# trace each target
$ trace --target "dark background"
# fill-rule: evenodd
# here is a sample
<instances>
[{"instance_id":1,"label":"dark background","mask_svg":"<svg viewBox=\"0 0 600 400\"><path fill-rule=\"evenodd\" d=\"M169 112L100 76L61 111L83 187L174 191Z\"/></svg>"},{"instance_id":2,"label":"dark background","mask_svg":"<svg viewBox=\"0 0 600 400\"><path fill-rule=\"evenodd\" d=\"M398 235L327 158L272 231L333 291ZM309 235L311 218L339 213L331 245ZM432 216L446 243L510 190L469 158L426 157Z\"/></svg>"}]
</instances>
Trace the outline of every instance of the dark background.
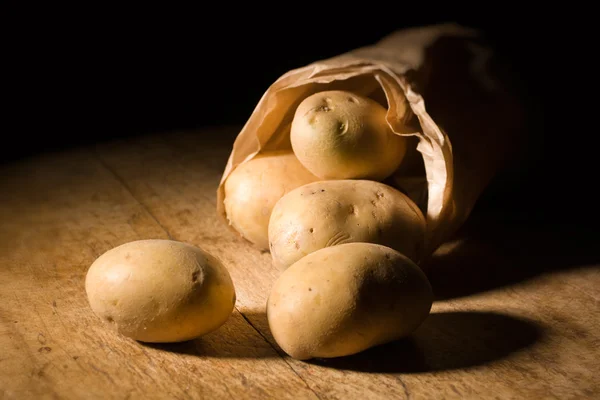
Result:
<instances>
[{"instance_id":1,"label":"dark background","mask_svg":"<svg viewBox=\"0 0 600 400\"><path fill-rule=\"evenodd\" d=\"M377 14L382 5L373 4L373 10L356 9L349 5L343 7L343 13L322 11L320 3L283 3L252 12L232 3L205 5L214 9L177 10L143 7L124 10L120 8L111 9L73 8L25 11L12 21L3 49L4 61L5 103L1 129L3 140L0 150L0 162L10 162L48 151L59 151L96 142L156 132L207 127L226 124L241 126L247 119L268 86L289 70L363 46L371 44L397 29L447 22L455 22L482 30L499 55L512 65L524 97L529 119L529 135L540 139L525 164L502 179L513 187L503 198L519 203L514 193L525 191L522 197L556 184L556 175L573 172L555 166L554 158L577 160L572 150L573 142L557 142L546 119L548 101L556 103L548 77L554 73L556 52L562 45L554 39L563 35L569 19L563 16L559 25L546 13L542 18L534 8L527 11L513 5L488 3L443 11L429 3L420 8L407 8L407 3L398 3L387 12Z\"/></svg>"},{"instance_id":2,"label":"dark background","mask_svg":"<svg viewBox=\"0 0 600 400\"><path fill-rule=\"evenodd\" d=\"M58 150L102 140L154 132L229 124L240 125L244 123L268 86L286 71L372 43L397 29L446 22L456 22L481 29L504 57L515 61L517 76L526 86L533 118L541 118L539 67L548 55L542 47L547 35L540 23L535 30L526 16L507 10L508 20L499 9L488 5L477 10L445 12L424 9L412 11L398 5L397 11L384 15L356 10L341 14L325 14L310 9L290 19L291 11L257 17L233 4L219 6L210 12L198 10L183 10L175 15L159 9L150 11L143 8L132 10L54 9L23 13L9 32L4 60L12 72L4 75L9 88L7 118L3 127L5 141L0 158L7 161L49 150Z\"/></svg>"},{"instance_id":3,"label":"dark background","mask_svg":"<svg viewBox=\"0 0 600 400\"><path fill-rule=\"evenodd\" d=\"M97 9L87 6L25 10L9 20L1 49L3 69L0 163L9 163L50 151L61 151L102 141L166 131L203 128L212 126L244 124L268 86L286 71L369 44L398 29L453 21L483 31L499 56L511 63L527 109L528 137L536 140L522 162L498 176L481 197L476 207L504 210L506 217L526 224L532 222L564 233L577 243L597 236L597 216L598 156L594 156L596 129L574 109L577 90L588 91L589 79L586 58L596 44L593 33L596 24L584 23L587 11L565 3L554 13L548 6L528 8L523 4L484 2L442 10L431 2L419 7L407 7L408 3L398 3L381 14L382 4L373 2L370 9L334 2L332 11L324 12L325 3L279 3L251 12L238 3L199 4L200 9L133 8ZM582 26L592 33L583 35Z\"/></svg>"}]
</instances>

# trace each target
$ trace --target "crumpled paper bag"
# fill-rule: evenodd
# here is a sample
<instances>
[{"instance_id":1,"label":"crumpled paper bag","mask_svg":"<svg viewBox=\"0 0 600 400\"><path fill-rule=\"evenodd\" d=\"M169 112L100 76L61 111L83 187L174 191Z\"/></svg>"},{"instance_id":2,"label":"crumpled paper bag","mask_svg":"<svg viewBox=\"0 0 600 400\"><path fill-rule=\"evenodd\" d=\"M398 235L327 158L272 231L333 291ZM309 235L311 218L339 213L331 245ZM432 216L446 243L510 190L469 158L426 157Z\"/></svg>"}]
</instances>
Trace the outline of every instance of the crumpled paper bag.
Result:
<instances>
[{"instance_id":1,"label":"crumpled paper bag","mask_svg":"<svg viewBox=\"0 0 600 400\"><path fill-rule=\"evenodd\" d=\"M395 134L406 136L410 142L410 150L397 171L384 182L404 191L423 210L427 221L426 256L431 254L460 227L470 214L478 198L494 176L518 147L523 125L522 108L492 50L476 30L454 24L442 24L396 31L371 46L361 48L287 72L274 82L266 91L235 141L217 192L217 211L227 224L224 207L224 183L235 168L261 152L278 149L291 149L289 138L290 127L296 107L308 96L323 90L345 90L373 98L387 108L387 122Z\"/></svg>"}]
</instances>

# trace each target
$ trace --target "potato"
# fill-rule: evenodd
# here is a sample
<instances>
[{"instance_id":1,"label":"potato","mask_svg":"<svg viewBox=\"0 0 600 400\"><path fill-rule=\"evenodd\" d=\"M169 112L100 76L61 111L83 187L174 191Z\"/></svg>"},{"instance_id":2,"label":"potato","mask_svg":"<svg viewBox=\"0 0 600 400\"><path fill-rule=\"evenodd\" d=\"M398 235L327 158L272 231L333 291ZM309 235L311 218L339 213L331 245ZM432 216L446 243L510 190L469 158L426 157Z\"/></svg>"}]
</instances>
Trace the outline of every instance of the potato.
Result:
<instances>
[{"instance_id":1,"label":"potato","mask_svg":"<svg viewBox=\"0 0 600 400\"><path fill-rule=\"evenodd\" d=\"M433 296L429 281L419 267L397 251L384 246L368 243L349 243L319 250L303 258L284 271L272 288L267 304L267 314L269 326L275 340L282 349L293 358L300 359L339 357L354 354L374 346L395 340L411 334L427 317L432 306Z\"/></svg>"},{"instance_id":2,"label":"potato","mask_svg":"<svg viewBox=\"0 0 600 400\"><path fill-rule=\"evenodd\" d=\"M392 187L379 182L363 180L333 180L314 182L300 187L288 193L277 202L272 213L268 230L272 260L276 267L285 269L308 254L323 248L351 242L365 242L381 244L397 250L417 262L424 247L426 221L420 209L405 195Z\"/></svg>"},{"instance_id":3,"label":"potato","mask_svg":"<svg viewBox=\"0 0 600 400\"><path fill-rule=\"evenodd\" d=\"M403 160L407 147L406 138L394 134L386 122L386 109L378 103L368 98L344 91L324 91L305 98L296 110L292 123L290 137L293 150L300 161L310 172L322 179L360 179L383 180L394 172Z\"/></svg>"},{"instance_id":4,"label":"potato","mask_svg":"<svg viewBox=\"0 0 600 400\"><path fill-rule=\"evenodd\" d=\"M268 224L272 209L277 201L285 194L293 189L318 179L304 168L291 151L277 151L260 155L234 169L226 181L224 187L225 194L224 203L226 215L231 226L246 239L262 250L268 249Z\"/></svg>"},{"instance_id":5,"label":"potato","mask_svg":"<svg viewBox=\"0 0 600 400\"><path fill-rule=\"evenodd\" d=\"M233 310L236 298L234 286L229 273L219 260L206 252L189 244L168 240L140 240L121 245L102 254L90 267L86 276L85 287L90 305L94 313L115 327L121 334L143 342L175 342L193 339L216 329L226 321Z\"/></svg>"}]
</instances>

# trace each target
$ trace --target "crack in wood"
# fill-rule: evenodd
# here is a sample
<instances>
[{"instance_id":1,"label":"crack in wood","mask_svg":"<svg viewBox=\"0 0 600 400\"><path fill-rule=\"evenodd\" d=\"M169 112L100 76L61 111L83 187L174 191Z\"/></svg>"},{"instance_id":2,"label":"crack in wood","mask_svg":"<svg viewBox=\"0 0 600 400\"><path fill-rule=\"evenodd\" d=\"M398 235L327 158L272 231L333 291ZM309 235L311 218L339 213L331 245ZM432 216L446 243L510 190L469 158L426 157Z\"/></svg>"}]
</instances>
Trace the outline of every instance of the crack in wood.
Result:
<instances>
[{"instance_id":1,"label":"crack in wood","mask_svg":"<svg viewBox=\"0 0 600 400\"><path fill-rule=\"evenodd\" d=\"M166 234L170 240L174 240L170 233L161 223L158 219L149 209L143 202L136 197L133 191L121 176L111 167L108 164L101 156L96 148L94 152L93 152L100 163L108 172L114 176L114 177L141 207L156 223Z\"/></svg>"},{"instance_id":2,"label":"crack in wood","mask_svg":"<svg viewBox=\"0 0 600 400\"><path fill-rule=\"evenodd\" d=\"M238 311L244 320L258 333L263 339L275 352L288 366L290 369L305 385L319 400L321 400L321 398L317 392L312 388L310 386L306 380L301 376L278 350L263 334L249 319L246 315L245 315L235 306L236 311Z\"/></svg>"}]
</instances>

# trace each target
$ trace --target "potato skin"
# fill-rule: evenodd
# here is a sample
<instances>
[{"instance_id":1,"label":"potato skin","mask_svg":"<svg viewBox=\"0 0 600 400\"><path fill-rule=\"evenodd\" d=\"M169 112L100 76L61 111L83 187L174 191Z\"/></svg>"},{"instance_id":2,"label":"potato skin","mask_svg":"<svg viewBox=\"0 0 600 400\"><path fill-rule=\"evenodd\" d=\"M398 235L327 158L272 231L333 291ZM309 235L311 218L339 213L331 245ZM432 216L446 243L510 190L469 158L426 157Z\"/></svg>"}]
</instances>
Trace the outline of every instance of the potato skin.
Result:
<instances>
[{"instance_id":1,"label":"potato skin","mask_svg":"<svg viewBox=\"0 0 600 400\"><path fill-rule=\"evenodd\" d=\"M226 181L224 187L225 192L224 205L227 218L231 226L243 237L262 250L268 249L268 224L272 209L278 200L288 192L302 185L319 180L305 169L291 151L275 151L259 155L234 169Z\"/></svg>"},{"instance_id":2,"label":"potato skin","mask_svg":"<svg viewBox=\"0 0 600 400\"><path fill-rule=\"evenodd\" d=\"M234 286L228 271L219 260L201 249L181 242L155 239L130 242L111 249L96 259L87 272L85 287L89 303L94 313L117 329L122 335L144 342L175 342L188 340L201 336L218 328L228 319L234 307L236 298Z\"/></svg>"},{"instance_id":3,"label":"potato skin","mask_svg":"<svg viewBox=\"0 0 600 400\"><path fill-rule=\"evenodd\" d=\"M280 199L274 207L269 224L269 232L270 248L273 264L280 269L285 269L303 257L322 248L353 242L365 242L381 244L399 251L417 263L424 246L426 222L421 210L405 195L392 187L379 182L364 180L334 180L314 182L293 190Z\"/></svg>"},{"instance_id":4,"label":"potato skin","mask_svg":"<svg viewBox=\"0 0 600 400\"><path fill-rule=\"evenodd\" d=\"M291 127L290 138L293 151L304 166L315 175L322 179L359 179L382 180L389 176L398 168L404 157L407 147L407 139L393 133L386 121L387 110L374 100L345 91L322 91L314 94L303 100L296 110Z\"/></svg>"},{"instance_id":5,"label":"potato skin","mask_svg":"<svg viewBox=\"0 0 600 400\"><path fill-rule=\"evenodd\" d=\"M272 288L267 304L267 314L270 330L279 346L291 357L302 360L318 357L327 358L355 354L371 347L398 339L410 334L425 320L430 311L433 299L432 289L425 275L418 266L397 251L384 246L368 243L349 243L319 250L303 258L283 272Z\"/></svg>"}]
</instances>

